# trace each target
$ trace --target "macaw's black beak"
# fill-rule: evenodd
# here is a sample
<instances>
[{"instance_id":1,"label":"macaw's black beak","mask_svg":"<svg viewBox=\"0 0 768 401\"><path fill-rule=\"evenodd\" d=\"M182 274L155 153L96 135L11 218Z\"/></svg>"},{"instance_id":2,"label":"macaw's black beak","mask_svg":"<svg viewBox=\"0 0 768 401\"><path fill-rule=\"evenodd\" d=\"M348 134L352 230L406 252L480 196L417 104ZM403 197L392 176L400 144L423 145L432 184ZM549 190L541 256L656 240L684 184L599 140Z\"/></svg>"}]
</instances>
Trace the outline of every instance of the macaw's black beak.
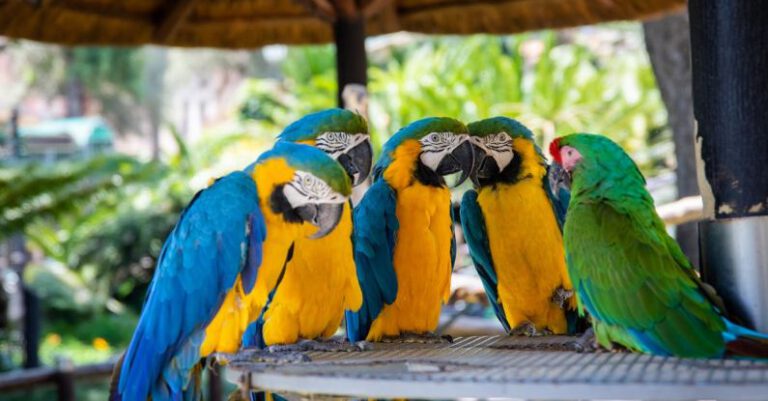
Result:
<instances>
[{"instance_id":1,"label":"macaw's black beak","mask_svg":"<svg viewBox=\"0 0 768 401\"><path fill-rule=\"evenodd\" d=\"M470 177L475 187L481 186L481 180L488 179L499 173L499 168L495 159L491 156L481 147L473 143L473 148L475 160L475 167Z\"/></svg>"},{"instance_id":2,"label":"macaw's black beak","mask_svg":"<svg viewBox=\"0 0 768 401\"><path fill-rule=\"evenodd\" d=\"M371 171L373 154L372 147L370 140L367 139L345 153L340 155L337 160L342 166L350 177L352 181L353 186L357 186L366 180Z\"/></svg>"},{"instance_id":3,"label":"macaw's black beak","mask_svg":"<svg viewBox=\"0 0 768 401\"><path fill-rule=\"evenodd\" d=\"M319 229L308 238L315 239L322 238L332 231L338 224L342 215L344 203L324 203L322 204L310 204L298 207L296 211L302 220L310 223Z\"/></svg>"},{"instance_id":4,"label":"macaw's black beak","mask_svg":"<svg viewBox=\"0 0 768 401\"><path fill-rule=\"evenodd\" d=\"M570 192L571 183L571 179L570 174L558 163L554 162L549 166L547 174L551 191L555 197L559 198L560 191L563 189Z\"/></svg>"},{"instance_id":5,"label":"macaw's black beak","mask_svg":"<svg viewBox=\"0 0 768 401\"><path fill-rule=\"evenodd\" d=\"M455 186L462 184L472 173L474 168L474 155L473 146L467 139L457 147L449 154L442 159L436 169L436 173L443 176L455 173L461 171L462 173L458 181Z\"/></svg>"}]
</instances>

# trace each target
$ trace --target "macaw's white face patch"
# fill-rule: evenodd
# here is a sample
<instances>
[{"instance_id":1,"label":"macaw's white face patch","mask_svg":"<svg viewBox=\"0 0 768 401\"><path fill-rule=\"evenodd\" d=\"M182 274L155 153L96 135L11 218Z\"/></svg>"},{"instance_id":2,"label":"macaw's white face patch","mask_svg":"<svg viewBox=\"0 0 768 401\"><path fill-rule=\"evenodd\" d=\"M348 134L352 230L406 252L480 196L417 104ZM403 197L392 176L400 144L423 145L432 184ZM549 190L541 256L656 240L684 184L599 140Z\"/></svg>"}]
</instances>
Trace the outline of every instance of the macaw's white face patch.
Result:
<instances>
[{"instance_id":1,"label":"macaw's white face patch","mask_svg":"<svg viewBox=\"0 0 768 401\"><path fill-rule=\"evenodd\" d=\"M480 137L473 136L472 138L473 142L485 151L490 156L495 160L500 171L504 170L511 162L514 158L513 145L513 141L510 135L503 131L498 133Z\"/></svg>"},{"instance_id":2,"label":"macaw's white face patch","mask_svg":"<svg viewBox=\"0 0 768 401\"><path fill-rule=\"evenodd\" d=\"M346 153L360 144L366 141L370 141L370 136L365 133L361 133L351 134L343 132L326 132L319 135L315 141L315 145L318 149L322 150L334 158L338 158L342 154Z\"/></svg>"},{"instance_id":3,"label":"macaw's white face patch","mask_svg":"<svg viewBox=\"0 0 768 401\"><path fill-rule=\"evenodd\" d=\"M295 208L309 204L340 204L346 202L346 197L335 191L324 181L310 173L302 171L296 171L291 181L285 185L283 192L291 207Z\"/></svg>"},{"instance_id":4,"label":"macaw's white face patch","mask_svg":"<svg viewBox=\"0 0 768 401\"><path fill-rule=\"evenodd\" d=\"M420 159L423 164L432 170L437 170L438 166L445 156L449 154L464 142L468 140L469 136L465 134L455 134L451 132L433 132L426 135L420 139L421 147Z\"/></svg>"}]
</instances>

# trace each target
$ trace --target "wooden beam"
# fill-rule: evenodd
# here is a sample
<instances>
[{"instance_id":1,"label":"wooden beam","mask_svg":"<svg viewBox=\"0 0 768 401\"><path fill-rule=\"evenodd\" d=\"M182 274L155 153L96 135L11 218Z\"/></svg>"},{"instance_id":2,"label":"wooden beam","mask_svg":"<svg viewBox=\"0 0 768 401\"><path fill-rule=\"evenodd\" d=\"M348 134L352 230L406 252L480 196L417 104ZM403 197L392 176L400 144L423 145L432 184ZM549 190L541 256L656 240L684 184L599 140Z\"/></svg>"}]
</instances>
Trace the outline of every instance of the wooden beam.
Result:
<instances>
[{"instance_id":1,"label":"wooden beam","mask_svg":"<svg viewBox=\"0 0 768 401\"><path fill-rule=\"evenodd\" d=\"M160 20L159 24L155 30L154 35L155 40L160 43L164 43L173 37L179 28L184 22L196 4L197 0L178 0L172 4L168 10Z\"/></svg>"},{"instance_id":2,"label":"wooden beam","mask_svg":"<svg viewBox=\"0 0 768 401\"><path fill-rule=\"evenodd\" d=\"M357 5L355 0L335 0L334 3L337 15L337 19L340 18L355 19L361 15L360 9Z\"/></svg>"},{"instance_id":3,"label":"wooden beam","mask_svg":"<svg viewBox=\"0 0 768 401\"><path fill-rule=\"evenodd\" d=\"M4 35L8 29L15 20L20 12L25 11L32 7L30 4L24 2L18 1L11 1L7 2L0 2L0 35Z\"/></svg>"},{"instance_id":4,"label":"wooden beam","mask_svg":"<svg viewBox=\"0 0 768 401\"><path fill-rule=\"evenodd\" d=\"M295 0L301 4L316 17L332 23L336 20L337 16L336 11L334 7L329 0Z\"/></svg>"},{"instance_id":5,"label":"wooden beam","mask_svg":"<svg viewBox=\"0 0 768 401\"><path fill-rule=\"evenodd\" d=\"M392 4L392 0L372 0L362 8L362 13L364 18L368 19L374 16Z\"/></svg>"}]
</instances>

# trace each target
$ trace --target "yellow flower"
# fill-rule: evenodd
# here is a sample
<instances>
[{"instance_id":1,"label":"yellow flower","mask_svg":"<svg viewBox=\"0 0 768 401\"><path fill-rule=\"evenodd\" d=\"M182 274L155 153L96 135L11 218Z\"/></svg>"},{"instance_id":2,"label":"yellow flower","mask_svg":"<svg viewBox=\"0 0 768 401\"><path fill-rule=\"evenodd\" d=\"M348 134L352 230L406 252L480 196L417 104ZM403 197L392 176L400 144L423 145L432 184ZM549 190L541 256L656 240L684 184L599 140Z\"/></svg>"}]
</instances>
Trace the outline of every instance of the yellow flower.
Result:
<instances>
[{"instance_id":1,"label":"yellow flower","mask_svg":"<svg viewBox=\"0 0 768 401\"><path fill-rule=\"evenodd\" d=\"M105 351L110 349L110 345L109 344L104 338L98 337L92 340L92 346L97 350L101 351Z\"/></svg>"},{"instance_id":2,"label":"yellow flower","mask_svg":"<svg viewBox=\"0 0 768 401\"><path fill-rule=\"evenodd\" d=\"M46 342L54 346L57 346L61 344L61 336L55 333L51 333L45 338L45 342Z\"/></svg>"}]
</instances>

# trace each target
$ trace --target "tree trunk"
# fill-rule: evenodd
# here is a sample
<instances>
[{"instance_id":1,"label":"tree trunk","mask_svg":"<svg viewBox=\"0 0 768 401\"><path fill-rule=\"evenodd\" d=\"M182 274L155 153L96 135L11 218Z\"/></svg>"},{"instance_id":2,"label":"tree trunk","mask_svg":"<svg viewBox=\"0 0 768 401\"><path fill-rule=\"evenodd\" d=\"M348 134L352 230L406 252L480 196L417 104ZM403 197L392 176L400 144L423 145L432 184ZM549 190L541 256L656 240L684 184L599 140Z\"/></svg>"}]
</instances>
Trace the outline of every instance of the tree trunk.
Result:
<instances>
[{"instance_id":1,"label":"tree trunk","mask_svg":"<svg viewBox=\"0 0 768 401\"><path fill-rule=\"evenodd\" d=\"M167 65L167 58L166 49L159 47L150 47L147 51L146 75L145 89L147 110L149 119L149 135L151 139L152 155L152 160L158 160L160 153L160 130L163 118L164 76Z\"/></svg>"},{"instance_id":2,"label":"tree trunk","mask_svg":"<svg viewBox=\"0 0 768 401\"><path fill-rule=\"evenodd\" d=\"M676 161L676 182L678 197L690 196L699 194L696 173L691 75L689 26L687 11L643 23L646 46L661 95L668 111L668 120L673 133ZM683 251L695 266L699 266L698 228L696 222L677 226L676 235Z\"/></svg>"},{"instance_id":3,"label":"tree trunk","mask_svg":"<svg viewBox=\"0 0 768 401\"><path fill-rule=\"evenodd\" d=\"M85 111L85 92L82 80L75 68L74 51L72 48L67 48L64 52L67 78L66 79L65 89L66 101L66 117L76 117L83 116Z\"/></svg>"}]
</instances>

